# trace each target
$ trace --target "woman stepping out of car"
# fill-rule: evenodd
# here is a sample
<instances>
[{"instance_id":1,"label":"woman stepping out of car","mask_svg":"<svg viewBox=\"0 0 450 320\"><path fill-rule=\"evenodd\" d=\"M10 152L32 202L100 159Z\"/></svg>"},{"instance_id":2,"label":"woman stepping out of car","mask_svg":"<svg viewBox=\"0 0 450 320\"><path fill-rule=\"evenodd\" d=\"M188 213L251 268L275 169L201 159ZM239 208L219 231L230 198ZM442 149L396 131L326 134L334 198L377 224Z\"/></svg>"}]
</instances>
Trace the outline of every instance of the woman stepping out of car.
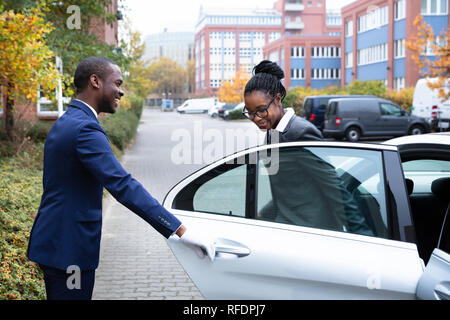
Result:
<instances>
[{"instance_id":1,"label":"woman stepping out of car","mask_svg":"<svg viewBox=\"0 0 450 320\"><path fill-rule=\"evenodd\" d=\"M278 160L278 172L269 175L272 195L272 200L258 212L258 218L264 220L303 226L370 235L374 234L369 228L353 197L343 185L333 166L316 155L307 148L299 146L281 149ZM274 144L280 142L290 142L306 140L322 140L322 134L315 126L306 120L295 115L293 108L284 110L282 102L287 93L280 80L284 78L284 73L277 64L270 61L264 60L254 68L254 75L246 85L244 93L245 106L243 112L246 117L252 121L262 130L267 130L266 144ZM311 194L322 194L322 200L318 203L311 203Z\"/></svg>"}]
</instances>

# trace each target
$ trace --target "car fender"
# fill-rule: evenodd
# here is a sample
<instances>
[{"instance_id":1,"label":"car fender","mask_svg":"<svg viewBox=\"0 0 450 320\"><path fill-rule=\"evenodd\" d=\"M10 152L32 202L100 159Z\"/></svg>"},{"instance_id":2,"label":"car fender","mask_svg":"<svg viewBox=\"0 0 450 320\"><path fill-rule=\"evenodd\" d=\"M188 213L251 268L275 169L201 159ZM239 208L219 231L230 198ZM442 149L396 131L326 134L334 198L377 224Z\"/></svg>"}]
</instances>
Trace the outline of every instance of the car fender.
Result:
<instances>
[{"instance_id":1,"label":"car fender","mask_svg":"<svg viewBox=\"0 0 450 320\"><path fill-rule=\"evenodd\" d=\"M423 127L426 133L430 133L431 131L430 125L425 121L422 121L418 119L414 119L408 124L407 133L410 132L411 128L415 125L419 125L419 126Z\"/></svg>"},{"instance_id":2,"label":"car fender","mask_svg":"<svg viewBox=\"0 0 450 320\"><path fill-rule=\"evenodd\" d=\"M362 136L365 132L361 125L358 121L352 120L351 121L346 124L345 124L343 132L345 133L347 130L349 128L353 126L358 128L360 131Z\"/></svg>"}]
</instances>

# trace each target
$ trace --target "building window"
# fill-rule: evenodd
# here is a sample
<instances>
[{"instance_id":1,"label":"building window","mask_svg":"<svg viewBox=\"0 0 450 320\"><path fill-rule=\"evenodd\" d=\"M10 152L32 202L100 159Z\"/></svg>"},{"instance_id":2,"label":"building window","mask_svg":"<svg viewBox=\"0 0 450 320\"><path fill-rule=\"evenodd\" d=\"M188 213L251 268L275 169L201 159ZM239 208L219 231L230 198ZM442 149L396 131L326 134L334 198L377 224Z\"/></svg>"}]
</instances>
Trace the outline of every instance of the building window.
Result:
<instances>
[{"instance_id":1,"label":"building window","mask_svg":"<svg viewBox=\"0 0 450 320\"><path fill-rule=\"evenodd\" d=\"M350 68L353 67L353 52L350 52L346 54L346 68Z\"/></svg>"},{"instance_id":2,"label":"building window","mask_svg":"<svg viewBox=\"0 0 450 320\"><path fill-rule=\"evenodd\" d=\"M345 25L345 35L346 37L350 37L353 36L353 20L348 21Z\"/></svg>"},{"instance_id":3,"label":"building window","mask_svg":"<svg viewBox=\"0 0 450 320\"><path fill-rule=\"evenodd\" d=\"M370 47L364 49L358 50L357 55L357 65L363 65L380 62L387 61L388 55L388 47L387 43L383 43L385 44L382 44Z\"/></svg>"},{"instance_id":4,"label":"building window","mask_svg":"<svg viewBox=\"0 0 450 320\"><path fill-rule=\"evenodd\" d=\"M291 69L291 80L298 80L305 79L305 70L303 69Z\"/></svg>"},{"instance_id":5,"label":"building window","mask_svg":"<svg viewBox=\"0 0 450 320\"><path fill-rule=\"evenodd\" d=\"M360 33L374 29L382 26L387 24L388 22L388 6L383 6L385 7L378 8L374 10L372 10L366 14L359 17L358 20L358 33Z\"/></svg>"},{"instance_id":6,"label":"building window","mask_svg":"<svg viewBox=\"0 0 450 320\"><path fill-rule=\"evenodd\" d=\"M433 46L435 46L442 47L445 43L446 39L441 36L436 36L434 42L428 42L426 47L424 50L423 54L425 55L432 56L436 54L433 51Z\"/></svg>"},{"instance_id":7,"label":"building window","mask_svg":"<svg viewBox=\"0 0 450 320\"><path fill-rule=\"evenodd\" d=\"M280 38L281 36L280 32L270 32L269 35L269 43L274 41Z\"/></svg>"},{"instance_id":8,"label":"building window","mask_svg":"<svg viewBox=\"0 0 450 320\"><path fill-rule=\"evenodd\" d=\"M448 14L447 0L421 0L421 14L424 15L444 15Z\"/></svg>"},{"instance_id":9,"label":"building window","mask_svg":"<svg viewBox=\"0 0 450 320\"><path fill-rule=\"evenodd\" d=\"M399 78L394 78L394 89L399 90L404 89L405 87L405 78L403 77Z\"/></svg>"},{"instance_id":10,"label":"building window","mask_svg":"<svg viewBox=\"0 0 450 320\"><path fill-rule=\"evenodd\" d=\"M340 69L338 68L318 68L316 69L311 69L311 78L315 80L323 80L336 79L340 79Z\"/></svg>"},{"instance_id":11,"label":"building window","mask_svg":"<svg viewBox=\"0 0 450 320\"><path fill-rule=\"evenodd\" d=\"M340 57L340 47L312 47L311 54L312 58L336 58Z\"/></svg>"},{"instance_id":12,"label":"building window","mask_svg":"<svg viewBox=\"0 0 450 320\"><path fill-rule=\"evenodd\" d=\"M395 20L397 20L404 19L406 16L406 0L398 0L398 1L394 3L394 10Z\"/></svg>"},{"instance_id":13,"label":"building window","mask_svg":"<svg viewBox=\"0 0 450 320\"><path fill-rule=\"evenodd\" d=\"M394 40L394 58L401 58L405 57L405 39Z\"/></svg>"},{"instance_id":14,"label":"building window","mask_svg":"<svg viewBox=\"0 0 450 320\"><path fill-rule=\"evenodd\" d=\"M304 58L305 56L305 48L303 47L291 47L291 57L294 58Z\"/></svg>"}]
</instances>

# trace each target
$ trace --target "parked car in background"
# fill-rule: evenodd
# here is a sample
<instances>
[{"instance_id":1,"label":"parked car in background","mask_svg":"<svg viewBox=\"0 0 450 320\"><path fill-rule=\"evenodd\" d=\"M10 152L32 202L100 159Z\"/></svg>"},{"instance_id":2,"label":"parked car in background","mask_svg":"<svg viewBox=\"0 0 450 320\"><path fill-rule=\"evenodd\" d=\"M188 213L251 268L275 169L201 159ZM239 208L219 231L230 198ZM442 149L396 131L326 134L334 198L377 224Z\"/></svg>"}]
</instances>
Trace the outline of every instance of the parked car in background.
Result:
<instances>
[{"instance_id":1,"label":"parked car in background","mask_svg":"<svg viewBox=\"0 0 450 320\"><path fill-rule=\"evenodd\" d=\"M237 103L226 103L226 104L219 108L218 112L218 116L226 120L228 115L229 111L234 109L237 105Z\"/></svg>"},{"instance_id":2,"label":"parked car in background","mask_svg":"<svg viewBox=\"0 0 450 320\"><path fill-rule=\"evenodd\" d=\"M319 130L323 130L324 124L324 117L327 105L330 99L339 98L353 98L370 97L375 98L375 96L365 95L328 95L326 96L309 96L305 97L300 115L302 117L306 119L315 125Z\"/></svg>"},{"instance_id":3,"label":"parked car in background","mask_svg":"<svg viewBox=\"0 0 450 320\"><path fill-rule=\"evenodd\" d=\"M353 142L358 141L361 137L374 136L399 136L411 134L413 135L427 133L431 131L430 126L424 118L411 115L399 106L388 100L377 98L343 98L339 99L331 99L326 109L323 133L325 137L330 137L338 139L346 138L349 141Z\"/></svg>"},{"instance_id":4,"label":"parked car in background","mask_svg":"<svg viewBox=\"0 0 450 320\"><path fill-rule=\"evenodd\" d=\"M206 299L384 299L448 299L450 288L450 213L440 221L441 228L427 229L430 224L422 224L430 212L426 210L421 212L423 219L418 223L411 211L401 161L428 159L430 146L412 143L408 148L393 145L320 141L306 141L265 145L243 150L204 167L177 184L165 197L163 205L177 216L191 230L210 233L215 242L216 254L214 261L199 258L193 250L186 250L177 236L169 237L168 243L177 260ZM340 210L338 205L327 209L323 204L334 198L333 187L339 185L351 194L350 200L359 213L355 216L346 212L336 227L327 217L331 218ZM430 156L449 162L450 156L448 141L430 147L438 151ZM450 183L431 182L432 192L448 198ZM440 239L432 244L432 252L421 250L428 245L427 240L415 235L422 232L428 233L430 239ZM319 178L321 169L327 168L328 174ZM286 219L286 211L294 213L291 219ZM337 200L345 193L336 193ZM322 219L301 219L314 216ZM294 211L301 202L301 210ZM261 217L263 211L270 214Z\"/></svg>"},{"instance_id":5,"label":"parked car in background","mask_svg":"<svg viewBox=\"0 0 450 320\"><path fill-rule=\"evenodd\" d=\"M206 113L209 111L211 107L215 106L219 103L218 99L214 98L203 98L201 99L191 99L187 100L180 106L175 110L180 113Z\"/></svg>"},{"instance_id":6,"label":"parked car in background","mask_svg":"<svg viewBox=\"0 0 450 320\"><path fill-rule=\"evenodd\" d=\"M439 96L437 89L433 90L428 87L427 83L427 79L419 79L416 85L413 98L412 114L418 116L425 118L430 123L432 127L442 131L448 131L450 126L450 99L443 101ZM431 83L436 82L435 78L428 79ZM448 86L450 83L448 79L446 90L448 93Z\"/></svg>"},{"instance_id":7,"label":"parked car in background","mask_svg":"<svg viewBox=\"0 0 450 320\"><path fill-rule=\"evenodd\" d=\"M236 104L236 105L233 109L229 110L225 110L224 113L224 119L227 120L230 118L230 113L238 112L242 113L243 109L246 103L242 102L238 104ZM244 118L244 117L241 113L238 118Z\"/></svg>"},{"instance_id":8,"label":"parked car in background","mask_svg":"<svg viewBox=\"0 0 450 320\"><path fill-rule=\"evenodd\" d=\"M218 110L226 104L222 102L218 102L218 103L209 109L208 114L209 116L214 118L218 116Z\"/></svg>"}]
</instances>

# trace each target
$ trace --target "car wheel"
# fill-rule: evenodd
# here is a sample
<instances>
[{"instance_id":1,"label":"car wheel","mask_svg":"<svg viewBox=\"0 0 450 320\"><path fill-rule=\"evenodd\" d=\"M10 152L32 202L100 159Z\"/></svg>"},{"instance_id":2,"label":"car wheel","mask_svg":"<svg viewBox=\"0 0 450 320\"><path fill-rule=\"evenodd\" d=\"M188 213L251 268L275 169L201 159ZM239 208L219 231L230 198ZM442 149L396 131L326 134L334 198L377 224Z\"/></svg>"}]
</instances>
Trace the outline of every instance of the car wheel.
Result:
<instances>
[{"instance_id":1,"label":"car wheel","mask_svg":"<svg viewBox=\"0 0 450 320\"><path fill-rule=\"evenodd\" d=\"M411 127L409 133L411 134L409 135L414 135L423 134L424 132L424 131L423 127L422 127L418 125L415 125Z\"/></svg>"},{"instance_id":2,"label":"car wheel","mask_svg":"<svg viewBox=\"0 0 450 320\"><path fill-rule=\"evenodd\" d=\"M345 134L347 140L353 142L355 142L359 140L361 135L361 130L356 127L352 127L348 128Z\"/></svg>"}]
</instances>

